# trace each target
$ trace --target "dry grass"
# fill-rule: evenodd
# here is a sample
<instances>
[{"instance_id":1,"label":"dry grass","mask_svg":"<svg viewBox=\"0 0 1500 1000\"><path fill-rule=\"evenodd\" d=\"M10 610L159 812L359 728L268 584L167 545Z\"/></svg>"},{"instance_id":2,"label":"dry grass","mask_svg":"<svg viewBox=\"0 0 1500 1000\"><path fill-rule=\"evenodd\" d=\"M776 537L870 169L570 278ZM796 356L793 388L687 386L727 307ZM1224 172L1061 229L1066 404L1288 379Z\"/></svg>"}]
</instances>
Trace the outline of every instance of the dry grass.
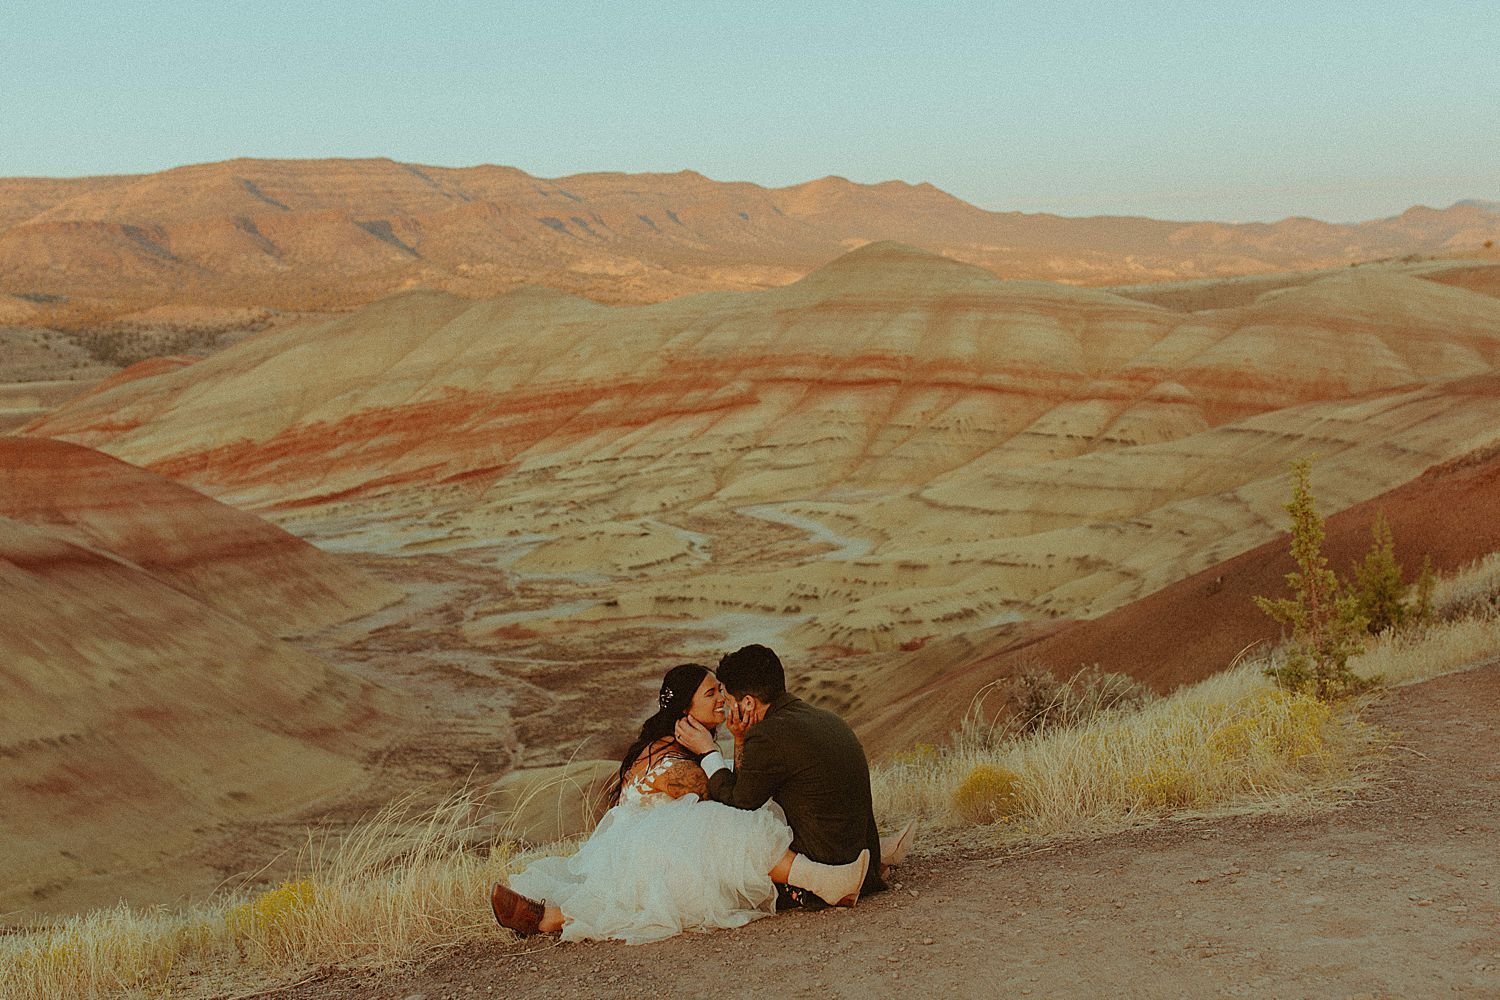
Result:
<instances>
[{"instance_id":1,"label":"dry grass","mask_svg":"<svg viewBox=\"0 0 1500 1000\"><path fill-rule=\"evenodd\" d=\"M915 815L936 828L996 823L998 835L1043 835L1110 828L1169 811L1253 808L1329 792L1347 784L1381 738L1357 720L1359 701L1331 705L1280 690L1264 673L1274 662L1275 653L1264 661L1240 665L1158 701L1115 706L1101 701L1094 712L1041 713L1041 718L1060 718L1061 723L1030 733L983 721L983 691L953 747L922 746L891 758L872 773L877 814L890 823ZM1433 622L1423 627L1381 634L1350 664L1358 675L1392 685L1427 679L1500 656L1500 552L1438 582L1433 595Z\"/></svg>"},{"instance_id":2,"label":"dry grass","mask_svg":"<svg viewBox=\"0 0 1500 1000\"><path fill-rule=\"evenodd\" d=\"M1390 687L1421 681L1500 655L1500 553L1496 553L1439 582L1433 594L1434 622L1406 630L1384 632L1372 641L1365 652L1349 661L1352 669L1361 677L1376 679Z\"/></svg>"},{"instance_id":3,"label":"dry grass","mask_svg":"<svg viewBox=\"0 0 1500 1000\"><path fill-rule=\"evenodd\" d=\"M1500 654L1500 613L1489 611L1477 616L1406 631L1386 632L1375 638L1365 652L1349 661L1356 675L1394 686L1422 681Z\"/></svg>"},{"instance_id":4,"label":"dry grass","mask_svg":"<svg viewBox=\"0 0 1500 1000\"><path fill-rule=\"evenodd\" d=\"M473 800L466 794L455 796L427 814L412 818L410 803L397 803L341 841L312 845L302 869L308 874L301 880L276 887L232 908L225 918L251 962L268 967L338 963L357 958L387 963L404 961L427 949L468 940L493 929L483 901L487 885L507 874L511 854L505 843L483 853L470 847L476 810Z\"/></svg>"},{"instance_id":5,"label":"dry grass","mask_svg":"<svg viewBox=\"0 0 1500 1000\"><path fill-rule=\"evenodd\" d=\"M1000 835L1042 835L1123 825L1150 814L1185 809L1245 808L1292 800L1345 785L1380 737L1357 720L1359 702L1331 705L1278 689L1263 673L1275 662L1273 653L1266 661L1244 664L1153 703L1116 705L1104 700L1091 711L1032 714L1062 722L1030 733L983 721L983 691L953 747L922 746L891 758L872 773L878 815L891 822L918 815L932 827L960 827L998 822ZM1393 685L1426 679L1500 656L1500 556L1498 552L1437 583L1433 596L1433 623L1376 637L1351 664L1357 674Z\"/></svg>"},{"instance_id":6,"label":"dry grass","mask_svg":"<svg viewBox=\"0 0 1500 1000\"><path fill-rule=\"evenodd\" d=\"M1068 678L1060 678L1040 663L1027 663L1012 676L989 683L976 694L960 735L961 742L985 741L993 742L1006 736L1016 736L1052 727L1077 725L1109 711L1122 712L1137 709L1156 697L1150 690L1128 675L1103 671L1096 665L1080 669ZM999 700L998 710L991 712L990 700Z\"/></svg>"},{"instance_id":7,"label":"dry grass","mask_svg":"<svg viewBox=\"0 0 1500 1000\"><path fill-rule=\"evenodd\" d=\"M498 934L484 901L489 884L508 875L514 856L505 839L475 848L475 817L483 814L476 799L466 790L424 813L407 801L391 805L340 842L311 841L299 866L305 876L250 895L231 896L186 912L144 911L122 907L81 916L44 932L0 938L0 996L15 1000L72 1000L86 997L194 995L185 982L188 974L207 974L218 989L285 978L311 966L357 962L366 965L397 965L430 952Z\"/></svg>"},{"instance_id":8,"label":"dry grass","mask_svg":"<svg viewBox=\"0 0 1500 1000\"><path fill-rule=\"evenodd\" d=\"M302 877L255 893L224 897L208 905L175 912L118 908L89 913L36 933L0 936L0 996L12 1000L223 994L294 979L306 969L331 964L396 965L497 933L484 902L487 887L519 865L508 828L485 828L483 801L466 790L428 811L406 801L388 808L340 841L311 841L301 862ZM1378 742L1378 734L1357 720L1357 704L1330 705L1279 689L1262 673L1266 664L1246 664L1141 706L1100 702L1096 714L1069 714L1066 723L1020 734L970 721L952 747L919 746L880 765L872 773L877 815L889 823L919 815L931 828L983 827L994 835L1023 837L1109 829L1173 811L1253 808L1303 799L1343 787ZM1419 630L1381 636L1352 664L1359 673L1397 684L1427 678L1500 655L1500 566L1498 554L1439 584L1434 596L1435 623ZM573 846L565 841L542 850L565 853Z\"/></svg>"},{"instance_id":9,"label":"dry grass","mask_svg":"<svg viewBox=\"0 0 1500 1000\"><path fill-rule=\"evenodd\" d=\"M1433 593L1433 604L1436 617L1441 621L1478 617L1487 612L1500 611L1500 551L1477 561L1461 571L1438 581Z\"/></svg>"},{"instance_id":10,"label":"dry grass","mask_svg":"<svg viewBox=\"0 0 1500 1000\"><path fill-rule=\"evenodd\" d=\"M123 906L75 917L44 933L0 938L0 996L17 1000L74 1000L78 998L154 995L182 968L223 953L229 942L229 930L211 909L172 913L157 910L138 911Z\"/></svg>"},{"instance_id":11,"label":"dry grass","mask_svg":"<svg viewBox=\"0 0 1500 1000\"><path fill-rule=\"evenodd\" d=\"M1300 795L1344 781L1369 747L1374 734L1349 712L1338 712L1311 697L1282 692L1254 666L1246 664L1133 711L1102 713L1090 721L1006 739L962 741L954 747L895 757L872 774L877 814L890 820L916 815L935 827L958 827L997 819L1018 834L1042 835L1123 825L1149 814L1184 808L1237 807ZM976 808L977 789L1004 785L1004 807ZM1014 775L1014 782L993 780L995 774Z\"/></svg>"}]
</instances>

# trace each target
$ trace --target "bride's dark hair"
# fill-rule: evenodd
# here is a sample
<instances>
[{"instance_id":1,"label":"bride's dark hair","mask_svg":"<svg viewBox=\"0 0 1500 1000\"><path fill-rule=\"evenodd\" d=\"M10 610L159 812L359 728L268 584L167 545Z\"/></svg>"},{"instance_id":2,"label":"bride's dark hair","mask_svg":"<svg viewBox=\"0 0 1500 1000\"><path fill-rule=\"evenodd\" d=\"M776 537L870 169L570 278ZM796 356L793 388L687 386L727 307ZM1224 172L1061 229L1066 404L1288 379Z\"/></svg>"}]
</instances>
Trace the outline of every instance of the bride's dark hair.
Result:
<instances>
[{"instance_id":1,"label":"bride's dark hair","mask_svg":"<svg viewBox=\"0 0 1500 1000\"><path fill-rule=\"evenodd\" d=\"M658 696L658 710L643 723L638 736L625 753L611 790L610 803L618 802L627 774L643 751L649 753L650 746L664 737L673 736L676 722L686 714L702 681L711 671L707 667L694 663L673 666L664 676ZM648 756L647 768L654 763Z\"/></svg>"}]
</instances>

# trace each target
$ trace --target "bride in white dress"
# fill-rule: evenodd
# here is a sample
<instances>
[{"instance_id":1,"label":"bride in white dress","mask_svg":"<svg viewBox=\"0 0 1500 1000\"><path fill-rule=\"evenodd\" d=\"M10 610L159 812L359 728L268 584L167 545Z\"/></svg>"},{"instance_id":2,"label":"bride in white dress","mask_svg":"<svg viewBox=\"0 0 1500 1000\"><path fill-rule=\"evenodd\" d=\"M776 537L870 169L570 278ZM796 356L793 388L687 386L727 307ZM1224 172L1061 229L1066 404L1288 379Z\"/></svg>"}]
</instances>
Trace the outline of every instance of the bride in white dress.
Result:
<instances>
[{"instance_id":1,"label":"bride in white dress","mask_svg":"<svg viewBox=\"0 0 1500 1000\"><path fill-rule=\"evenodd\" d=\"M643 944L685 931L735 927L775 912L777 882L801 886L833 904L854 905L870 859L868 850L849 865L822 865L788 850L793 835L774 801L752 812L708 800L706 777L695 756L678 744L672 734L676 722L686 715L712 728L725 720L724 695L713 672L694 663L668 670L661 687L658 712L644 723L637 739L623 759L615 786L616 802L574 856L542 858L491 891L491 902L497 921L520 934L561 931L561 940L614 939Z\"/></svg>"}]
</instances>

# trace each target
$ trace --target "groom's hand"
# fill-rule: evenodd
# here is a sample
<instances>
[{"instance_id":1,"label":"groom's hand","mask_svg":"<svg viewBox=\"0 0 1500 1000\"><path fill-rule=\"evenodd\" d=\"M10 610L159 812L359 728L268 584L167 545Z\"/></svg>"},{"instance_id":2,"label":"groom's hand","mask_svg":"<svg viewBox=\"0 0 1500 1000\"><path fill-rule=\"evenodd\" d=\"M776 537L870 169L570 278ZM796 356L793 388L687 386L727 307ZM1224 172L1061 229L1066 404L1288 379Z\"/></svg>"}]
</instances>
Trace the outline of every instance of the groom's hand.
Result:
<instances>
[{"instance_id":1,"label":"groom's hand","mask_svg":"<svg viewBox=\"0 0 1500 1000\"><path fill-rule=\"evenodd\" d=\"M755 723L754 715L748 711L738 702L730 701L727 706L726 717L726 724L736 743L743 741L746 733Z\"/></svg>"},{"instance_id":2,"label":"groom's hand","mask_svg":"<svg viewBox=\"0 0 1500 1000\"><path fill-rule=\"evenodd\" d=\"M701 755L716 750L717 746L708 729L692 717L684 717L675 724L675 737L679 743L693 753Z\"/></svg>"}]
</instances>

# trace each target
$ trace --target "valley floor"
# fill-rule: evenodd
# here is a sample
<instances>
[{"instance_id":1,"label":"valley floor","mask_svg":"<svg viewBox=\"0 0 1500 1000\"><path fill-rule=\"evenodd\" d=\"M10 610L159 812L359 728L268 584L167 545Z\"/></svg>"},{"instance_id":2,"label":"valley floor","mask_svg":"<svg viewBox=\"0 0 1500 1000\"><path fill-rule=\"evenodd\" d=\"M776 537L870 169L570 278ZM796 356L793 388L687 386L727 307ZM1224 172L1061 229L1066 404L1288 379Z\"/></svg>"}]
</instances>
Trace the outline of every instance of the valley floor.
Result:
<instances>
[{"instance_id":1,"label":"valley floor","mask_svg":"<svg viewBox=\"0 0 1500 1000\"><path fill-rule=\"evenodd\" d=\"M399 977L335 973L261 996L285 1000L356 997L395 1000L482 997L831 997L941 996L1313 997L1500 996L1500 739L1500 661L1391 692L1366 715L1397 737L1377 779L1341 808L1318 813L1182 819L1114 836L1020 852L974 849L928 853L898 873L899 889L868 899L853 911L784 915L735 931L683 936L651 946L515 941L497 930L494 944L460 951Z\"/></svg>"}]
</instances>

